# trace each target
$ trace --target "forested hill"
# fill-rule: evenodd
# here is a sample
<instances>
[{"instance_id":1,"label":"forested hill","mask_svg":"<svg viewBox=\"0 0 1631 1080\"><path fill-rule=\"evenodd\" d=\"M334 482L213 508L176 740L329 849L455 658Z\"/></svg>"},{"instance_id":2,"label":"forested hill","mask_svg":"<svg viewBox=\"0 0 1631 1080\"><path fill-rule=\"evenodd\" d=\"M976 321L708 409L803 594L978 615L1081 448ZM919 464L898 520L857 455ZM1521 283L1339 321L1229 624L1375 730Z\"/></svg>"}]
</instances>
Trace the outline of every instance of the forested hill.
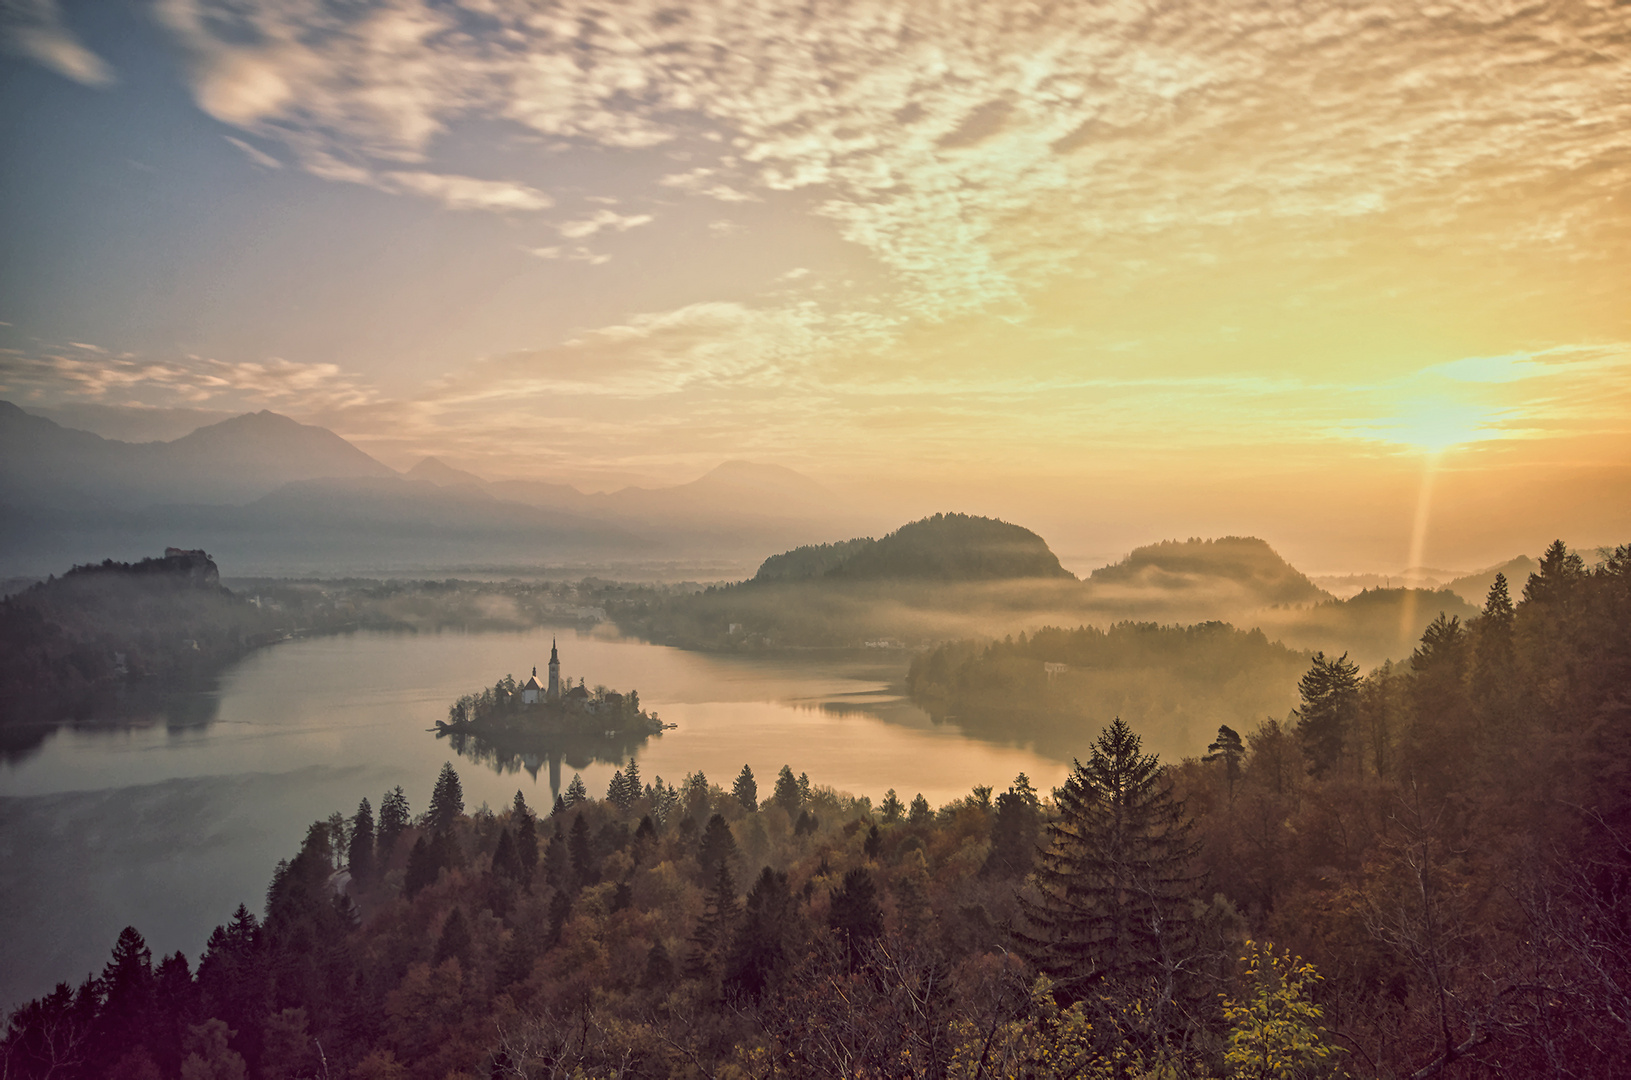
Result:
<instances>
[{"instance_id":1,"label":"forested hill","mask_svg":"<svg viewBox=\"0 0 1631 1080\"><path fill-rule=\"evenodd\" d=\"M217 565L204 552L171 550L166 556L127 563L110 561L78 567L0 602L0 725L116 714L130 694L173 687L178 681L211 670L244 652L273 627L273 617L220 585Z\"/></svg>"},{"instance_id":2,"label":"forested hill","mask_svg":"<svg viewBox=\"0 0 1631 1080\"><path fill-rule=\"evenodd\" d=\"M763 581L826 578L841 580L918 579L961 581L1050 578L1073 579L1042 538L1030 530L1000 520L958 513L940 513L903 526L880 540L860 538L834 544L801 547L765 560L754 580Z\"/></svg>"},{"instance_id":3,"label":"forested hill","mask_svg":"<svg viewBox=\"0 0 1631 1080\"><path fill-rule=\"evenodd\" d=\"M952 717L962 729L992 740L1015 739L1064 760L1075 754L1083 736L1117 714L1136 724L1150 747L1168 756L1181 756L1205 746L1220 725L1251 726L1266 716L1284 717L1296 703L1297 679L1308 666L1308 654L1270 641L1260 630L1242 631L1219 621L1186 627L1127 622L1108 627L1044 628L1001 641L954 641L913 657L906 682L912 700L937 717Z\"/></svg>"},{"instance_id":4,"label":"forested hill","mask_svg":"<svg viewBox=\"0 0 1631 1080\"><path fill-rule=\"evenodd\" d=\"M1220 728L1205 757L1162 764L1121 719L1081 734L1066 784L1045 795L1020 776L1004 792L983 786L937 810L906 792L856 798L812 785L790 765L765 790L746 767L728 789L696 773L675 786L620 769L600 801L576 778L550 812L524 804L465 814L459 777L446 766L423 815L413 818L402 789L314 823L297 855L273 871L263 919L241 906L192 963L180 953L156 959L135 927L121 933L105 968L16 1009L0 1042L7 1078L197 1077L440 1080L468 1077L1038 1078L1622 1077L1631 1054L1631 935L1625 902L1631 877L1631 546L1592 569L1557 543L1515 602L1499 580L1471 628L1447 617L1430 626L1408 663L1360 675L1345 659L1314 656L1297 686L1298 721ZM1042 647L1091 662L1107 645L1067 635Z\"/></svg>"},{"instance_id":5,"label":"forested hill","mask_svg":"<svg viewBox=\"0 0 1631 1080\"><path fill-rule=\"evenodd\" d=\"M1255 537L1228 536L1215 539L1170 540L1137 548L1123 561L1091 572L1087 585L1100 603L1112 603L1118 588L1179 594L1196 591L1216 594L1224 587L1255 606L1313 604L1334 599L1286 561L1267 542Z\"/></svg>"}]
</instances>

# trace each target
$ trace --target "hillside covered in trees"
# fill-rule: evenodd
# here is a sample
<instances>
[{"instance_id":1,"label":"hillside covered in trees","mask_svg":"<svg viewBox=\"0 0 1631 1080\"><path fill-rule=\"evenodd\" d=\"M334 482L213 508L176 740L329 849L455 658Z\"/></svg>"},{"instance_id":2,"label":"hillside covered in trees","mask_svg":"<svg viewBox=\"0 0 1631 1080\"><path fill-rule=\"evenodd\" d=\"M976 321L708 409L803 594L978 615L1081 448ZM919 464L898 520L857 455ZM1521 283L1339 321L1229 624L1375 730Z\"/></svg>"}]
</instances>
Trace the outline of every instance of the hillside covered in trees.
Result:
<instances>
[{"instance_id":1,"label":"hillside covered in trees","mask_svg":"<svg viewBox=\"0 0 1631 1080\"><path fill-rule=\"evenodd\" d=\"M205 552L172 549L163 557L80 566L0 601L0 727L77 718L116 716L192 679L213 671L268 638L279 623L274 612L264 611L220 585L218 568Z\"/></svg>"},{"instance_id":2,"label":"hillside covered in trees","mask_svg":"<svg viewBox=\"0 0 1631 1080\"><path fill-rule=\"evenodd\" d=\"M1182 627L1130 622L1114 624L1107 631L1084 625L1073 630L1045 628L999 641L958 640L914 656L905 682L912 700L938 719L952 720L962 729L990 739L1013 739L1067 760L1108 716L1136 716L1148 744L1170 752L1206 745L1219 725L1249 726L1267 715L1282 717L1296 704L1296 680L1308 663L1308 655L1269 641L1261 631L1242 631L1218 622Z\"/></svg>"},{"instance_id":3,"label":"hillside covered in trees","mask_svg":"<svg viewBox=\"0 0 1631 1080\"><path fill-rule=\"evenodd\" d=\"M621 629L655 642L695 649L746 651L788 648L883 646L927 648L950 641L1018 634L1042 626L1226 623L1262 632L1293 649L1348 651L1367 665L1407 656L1417 635L1441 611L1464 619L1477 611L1452 591L1377 587L1342 601L1321 589L1262 540L1248 536L1164 541L1135 549L1124 559L1079 580L1064 569L1040 536L1013 524L962 514L939 514L907 525L880 540L865 538L796 548L767 558L751 580L693 591L623 586L607 591L605 609Z\"/></svg>"},{"instance_id":4,"label":"hillside covered in trees","mask_svg":"<svg viewBox=\"0 0 1631 1080\"><path fill-rule=\"evenodd\" d=\"M700 776L645 783L632 759L598 801L578 782L545 814L523 805L466 814L456 773L445 767L425 814L413 818L401 790L312 826L298 854L275 871L262 916L243 907L213 934L195 968L181 953L153 960L136 928L122 934L104 971L16 1009L0 1046L5 1075L29 1077L853 1077L1611 1077L1631 1058L1631 594L1631 546L1592 569L1557 543L1515 601L1500 578L1476 620L1436 619L1408 661L1361 675L1347 657L1315 655L1298 680L1294 722L1220 728L1205 757L1163 765L1119 719L1086 744L1065 786L1041 795L1021 776L1001 794L982 788L939 810L889 791L878 803L822 789L785 767L764 799L746 768L728 791Z\"/></svg>"}]
</instances>

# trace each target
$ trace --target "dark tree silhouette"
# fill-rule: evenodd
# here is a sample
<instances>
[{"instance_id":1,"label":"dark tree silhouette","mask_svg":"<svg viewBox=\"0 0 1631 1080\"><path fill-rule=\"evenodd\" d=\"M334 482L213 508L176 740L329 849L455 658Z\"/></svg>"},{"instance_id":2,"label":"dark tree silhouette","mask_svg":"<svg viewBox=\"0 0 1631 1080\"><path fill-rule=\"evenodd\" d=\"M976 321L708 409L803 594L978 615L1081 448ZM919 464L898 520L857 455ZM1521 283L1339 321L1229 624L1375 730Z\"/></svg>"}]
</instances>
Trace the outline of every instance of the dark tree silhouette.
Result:
<instances>
[{"instance_id":1,"label":"dark tree silhouette","mask_svg":"<svg viewBox=\"0 0 1631 1080\"><path fill-rule=\"evenodd\" d=\"M436 782L427 816L431 828L437 832L448 832L463 813L464 805L461 781L449 761L444 764Z\"/></svg>"},{"instance_id":2,"label":"dark tree silhouette","mask_svg":"<svg viewBox=\"0 0 1631 1080\"><path fill-rule=\"evenodd\" d=\"M1174 972L1190 947L1192 917L1189 908L1195 882L1191 862L1199 846L1191 838L1191 823L1173 797L1156 756L1141 754L1139 737L1119 717L1099 735L1086 765L1077 760L1064 786L1056 791L1059 817L1048 825L1049 845L1036 871L1038 894L1022 899L1026 927L1019 939L1040 969L1056 977L1066 995L1079 997L1098 981L1137 979Z\"/></svg>"}]
</instances>

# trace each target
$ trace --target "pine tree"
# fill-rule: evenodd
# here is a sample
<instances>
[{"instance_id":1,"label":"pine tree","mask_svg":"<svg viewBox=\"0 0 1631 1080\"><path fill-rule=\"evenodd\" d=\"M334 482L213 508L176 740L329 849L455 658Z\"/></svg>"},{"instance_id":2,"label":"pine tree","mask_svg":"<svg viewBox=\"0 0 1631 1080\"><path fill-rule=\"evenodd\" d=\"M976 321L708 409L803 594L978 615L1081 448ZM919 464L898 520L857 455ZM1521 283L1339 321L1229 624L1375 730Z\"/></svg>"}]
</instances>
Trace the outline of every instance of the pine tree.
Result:
<instances>
[{"instance_id":1,"label":"pine tree","mask_svg":"<svg viewBox=\"0 0 1631 1080\"><path fill-rule=\"evenodd\" d=\"M625 810L632 802L627 793L627 783L623 772L618 769L614 774L609 784L606 796L606 802Z\"/></svg>"},{"instance_id":2,"label":"pine tree","mask_svg":"<svg viewBox=\"0 0 1631 1080\"><path fill-rule=\"evenodd\" d=\"M371 806L365 796L361 801L351 824L347 856L348 868L354 880L364 882L373 877L375 846L375 829Z\"/></svg>"},{"instance_id":3,"label":"pine tree","mask_svg":"<svg viewBox=\"0 0 1631 1080\"><path fill-rule=\"evenodd\" d=\"M1240 777L1240 764L1245 755L1245 748L1241 736L1233 729L1226 725L1220 725L1216 740L1207 747L1208 753L1201 759L1207 763L1224 761L1230 806L1233 802L1235 785Z\"/></svg>"},{"instance_id":4,"label":"pine tree","mask_svg":"<svg viewBox=\"0 0 1631 1080\"><path fill-rule=\"evenodd\" d=\"M756 812L758 808L757 787L756 782L750 767L746 763L734 783L732 791L733 795L749 813Z\"/></svg>"},{"instance_id":5,"label":"pine tree","mask_svg":"<svg viewBox=\"0 0 1631 1080\"><path fill-rule=\"evenodd\" d=\"M905 807L900 801L895 790L891 788L887 792L879 808L884 822L888 824L898 823L905 813Z\"/></svg>"},{"instance_id":6,"label":"pine tree","mask_svg":"<svg viewBox=\"0 0 1631 1080\"><path fill-rule=\"evenodd\" d=\"M774 988L789 965L793 951L794 912L787 874L765 866L747 897L741 924L725 962L724 981L727 988L734 993L757 997Z\"/></svg>"},{"instance_id":7,"label":"pine tree","mask_svg":"<svg viewBox=\"0 0 1631 1080\"><path fill-rule=\"evenodd\" d=\"M587 801L589 797L580 773L574 773L563 798L564 805L568 808Z\"/></svg>"},{"instance_id":8,"label":"pine tree","mask_svg":"<svg viewBox=\"0 0 1631 1080\"><path fill-rule=\"evenodd\" d=\"M522 883L529 888L539 860L539 849L534 819L523 803L520 810L511 818L516 823L515 840L516 861Z\"/></svg>"},{"instance_id":9,"label":"pine tree","mask_svg":"<svg viewBox=\"0 0 1631 1080\"><path fill-rule=\"evenodd\" d=\"M598 879L598 867L591 848L588 825L584 814L580 812L575 817L568 835L567 848L570 857L573 878L579 888L594 884Z\"/></svg>"},{"instance_id":10,"label":"pine tree","mask_svg":"<svg viewBox=\"0 0 1631 1080\"><path fill-rule=\"evenodd\" d=\"M450 831L464 811L464 805L461 781L449 761L444 764L434 788L427 816L431 828L438 833Z\"/></svg>"},{"instance_id":11,"label":"pine tree","mask_svg":"<svg viewBox=\"0 0 1631 1080\"><path fill-rule=\"evenodd\" d=\"M411 813L408 801L402 787L398 785L382 799L376 837L376 862L383 867L393 856L397 839L407 827L411 819Z\"/></svg>"},{"instance_id":12,"label":"pine tree","mask_svg":"<svg viewBox=\"0 0 1631 1080\"><path fill-rule=\"evenodd\" d=\"M933 820L933 811L925 797L919 792L910 805L908 816L908 822L913 825L927 825Z\"/></svg>"},{"instance_id":13,"label":"pine tree","mask_svg":"<svg viewBox=\"0 0 1631 1080\"><path fill-rule=\"evenodd\" d=\"M721 860L713 871L711 887L707 895L703 914L692 936L691 951L687 958L685 976L691 979L707 979L713 975L720 954L729 942L741 909L737 896L735 882L727 860Z\"/></svg>"},{"instance_id":14,"label":"pine tree","mask_svg":"<svg viewBox=\"0 0 1631 1080\"><path fill-rule=\"evenodd\" d=\"M1317 777L1339 765L1347 749L1350 735L1356 721L1359 691L1358 667L1344 655L1329 661L1323 652L1317 652L1308 671L1299 682L1301 704L1297 712L1300 719L1296 730L1311 773Z\"/></svg>"},{"instance_id":15,"label":"pine tree","mask_svg":"<svg viewBox=\"0 0 1631 1080\"><path fill-rule=\"evenodd\" d=\"M1041 825L1041 808L1036 794L1025 774L1021 773L1009 789L996 799L996 809L991 828L991 849L982 870L985 875L1006 878L1024 878L1034 865Z\"/></svg>"},{"instance_id":16,"label":"pine tree","mask_svg":"<svg viewBox=\"0 0 1631 1080\"><path fill-rule=\"evenodd\" d=\"M433 956L432 966L437 966L450 959L456 959L465 971L470 971L473 943L467 923L460 907L455 906L444 922Z\"/></svg>"},{"instance_id":17,"label":"pine tree","mask_svg":"<svg viewBox=\"0 0 1631 1080\"><path fill-rule=\"evenodd\" d=\"M868 943L883 931L883 913L877 898L877 891L871 873L863 867L856 867L846 873L839 890L833 895L829 912L829 925L846 945L852 968Z\"/></svg>"},{"instance_id":18,"label":"pine tree","mask_svg":"<svg viewBox=\"0 0 1631 1080\"><path fill-rule=\"evenodd\" d=\"M643 782L635 758L631 755L624 770L629 801L631 805L639 800L644 794Z\"/></svg>"},{"instance_id":19,"label":"pine tree","mask_svg":"<svg viewBox=\"0 0 1631 1080\"><path fill-rule=\"evenodd\" d=\"M1172 796L1156 755L1141 754L1139 737L1118 718L1098 736L1086 765L1077 760L1064 786L1056 790L1059 818L1047 826L1049 845L1036 869L1037 897L1021 897L1027 929L1020 934L1021 945L1068 996L1081 997L1095 982L1171 975L1180 968L1190 946L1191 861L1199 846L1190 839L1191 825Z\"/></svg>"},{"instance_id":20,"label":"pine tree","mask_svg":"<svg viewBox=\"0 0 1631 1080\"><path fill-rule=\"evenodd\" d=\"M716 813L709 818L699 845L697 858L705 879L713 877L719 864L732 862L737 854L734 837L728 824L722 815Z\"/></svg>"},{"instance_id":21,"label":"pine tree","mask_svg":"<svg viewBox=\"0 0 1631 1080\"><path fill-rule=\"evenodd\" d=\"M1484 715L1500 724L1510 718L1512 711L1511 690L1516 660L1514 641L1515 610L1504 574L1498 573L1488 593L1480 616L1474 624L1474 664L1472 684L1477 706Z\"/></svg>"},{"instance_id":22,"label":"pine tree","mask_svg":"<svg viewBox=\"0 0 1631 1080\"><path fill-rule=\"evenodd\" d=\"M803 794L790 766L784 764L779 771L771 800L793 819L803 805Z\"/></svg>"}]
</instances>

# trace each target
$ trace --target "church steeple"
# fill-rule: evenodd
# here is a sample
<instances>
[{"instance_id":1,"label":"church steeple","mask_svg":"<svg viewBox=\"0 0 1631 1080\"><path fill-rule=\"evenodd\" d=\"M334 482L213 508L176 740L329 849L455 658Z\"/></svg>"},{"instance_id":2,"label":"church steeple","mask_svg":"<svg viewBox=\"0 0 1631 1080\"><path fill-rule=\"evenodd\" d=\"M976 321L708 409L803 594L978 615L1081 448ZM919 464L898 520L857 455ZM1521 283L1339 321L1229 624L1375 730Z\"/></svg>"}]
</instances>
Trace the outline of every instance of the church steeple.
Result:
<instances>
[{"instance_id":1,"label":"church steeple","mask_svg":"<svg viewBox=\"0 0 1631 1080\"><path fill-rule=\"evenodd\" d=\"M547 700L553 702L560 701L561 696L558 652L555 639L552 637L551 653L548 668Z\"/></svg>"}]
</instances>

